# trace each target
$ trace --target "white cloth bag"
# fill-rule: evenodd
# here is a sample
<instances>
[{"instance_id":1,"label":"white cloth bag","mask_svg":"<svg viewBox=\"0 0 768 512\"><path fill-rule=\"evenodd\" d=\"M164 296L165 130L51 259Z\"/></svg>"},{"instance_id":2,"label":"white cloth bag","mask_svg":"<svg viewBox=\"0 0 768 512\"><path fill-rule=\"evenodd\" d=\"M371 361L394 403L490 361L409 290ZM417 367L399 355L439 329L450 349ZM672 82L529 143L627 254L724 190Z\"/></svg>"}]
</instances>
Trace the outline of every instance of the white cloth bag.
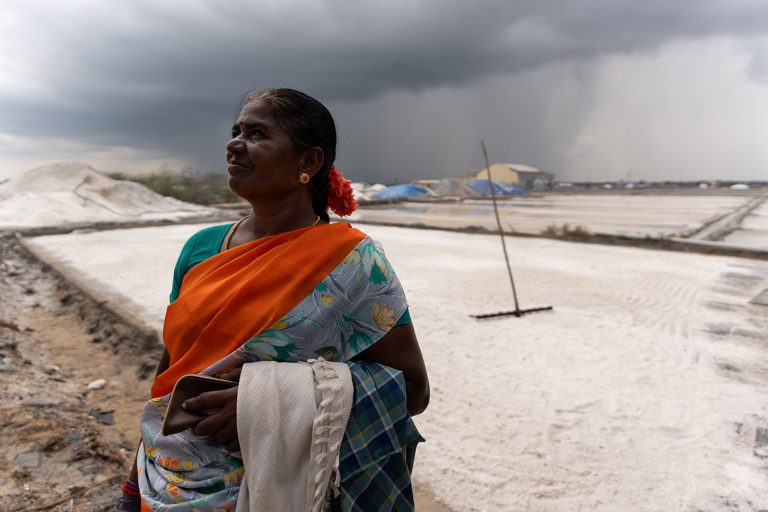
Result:
<instances>
[{"instance_id":1,"label":"white cloth bag","mask_svg":"<svg viewBox=\"0 0 768 512\"><path fill-rule=\"evenodd\" d=\"M239 493L236 510L240 512L284 511L289 512L321 512L327 505L326 496L334 469L338 467L338 454L353 402L353 385L349 367L343 363L333 363L320 359L302 363L257 362L245 364L240 377L237 406L238 435L245 471Z\"/></svg>"}]
</instances>

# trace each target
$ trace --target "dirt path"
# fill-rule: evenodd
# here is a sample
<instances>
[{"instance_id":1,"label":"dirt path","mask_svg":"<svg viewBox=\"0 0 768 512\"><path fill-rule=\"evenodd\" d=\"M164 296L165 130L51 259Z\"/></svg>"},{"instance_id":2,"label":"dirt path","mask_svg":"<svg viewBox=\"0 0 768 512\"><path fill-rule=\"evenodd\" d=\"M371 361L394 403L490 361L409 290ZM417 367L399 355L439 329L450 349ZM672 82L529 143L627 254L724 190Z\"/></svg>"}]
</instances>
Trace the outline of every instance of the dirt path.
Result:
<instances>
[{"instance_id":1,"label":"dirt path","mask_svg":"<svg viewBox=\"0 0 768 512\"><path fill-rule=\"evenodd\" d=\"M0 472L0 511L67 510L89 511L111 510L130 463L137 440L137 417L150 385L146 378L152 371L158 352L156 343L98 305L27 254L12 236L3 235L0 239L0 352L3 359L0 371L2 424L0 431L4 447ZM89 389L89 384L100 379L107 381L100 389Z\"/></svg>"},{"instance_id":2,"label":"dirt path","mask_svg":"<svg viewBox=\"0 0 768 512\"><path fill-rule=\"evenodd\" d=\"M10 235L0 235L0 412L0 434L4 449L0 457L0 512L19 512L24 511L83 512L111 510L131 464L137 440L139 414L148 392L159 350L157 341L110 312L35 259ZM426 512L445 510L426 489L417 489L418 510ZM89 390L89 385L101 379L106 381L103 387Z\"/></svg>"}]
</instances>

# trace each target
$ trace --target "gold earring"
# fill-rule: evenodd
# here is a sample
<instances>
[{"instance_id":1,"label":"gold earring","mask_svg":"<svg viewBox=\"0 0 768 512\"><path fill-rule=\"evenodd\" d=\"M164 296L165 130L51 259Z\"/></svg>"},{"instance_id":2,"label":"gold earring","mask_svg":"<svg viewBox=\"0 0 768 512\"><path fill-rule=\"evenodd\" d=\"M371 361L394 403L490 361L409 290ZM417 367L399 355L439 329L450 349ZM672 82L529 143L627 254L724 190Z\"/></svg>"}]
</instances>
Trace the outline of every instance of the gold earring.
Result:
<instances>
[{"instance_id":1,"label":"gold earring","mask_svg":"<svg viewBox=\"0 0 768 512\"><path fill-rule=\"evenodd\" d=\"M304 172L300 174L299 179L300 183L305 184L306 184L310 181L310 177L308 173Z\"/></svg>"}]
</instances>

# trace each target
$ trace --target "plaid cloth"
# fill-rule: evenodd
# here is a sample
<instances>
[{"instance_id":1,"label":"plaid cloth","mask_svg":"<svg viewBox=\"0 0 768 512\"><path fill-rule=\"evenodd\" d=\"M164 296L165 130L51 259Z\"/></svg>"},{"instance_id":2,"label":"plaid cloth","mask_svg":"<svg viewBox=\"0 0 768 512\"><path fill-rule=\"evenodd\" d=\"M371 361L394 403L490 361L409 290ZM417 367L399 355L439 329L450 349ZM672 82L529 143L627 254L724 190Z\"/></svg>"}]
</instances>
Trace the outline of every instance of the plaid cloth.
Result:
<instances>
[{"instance_id":1,"label":"plaid cloth","mask_svg":"<svg viewBox=\"0 0 768 512\"><path fill-rule=\"evenodd\" d=\"M407 411L404 377L400 371L375 363L362 361L349 363L355 390L355 397L340 452L340 465L341 485L339 499L334 501L334 510L347 512L390 511L414 511L414 504L411 475L417 443L424 441Z\"/></svg>"}]
</instances>

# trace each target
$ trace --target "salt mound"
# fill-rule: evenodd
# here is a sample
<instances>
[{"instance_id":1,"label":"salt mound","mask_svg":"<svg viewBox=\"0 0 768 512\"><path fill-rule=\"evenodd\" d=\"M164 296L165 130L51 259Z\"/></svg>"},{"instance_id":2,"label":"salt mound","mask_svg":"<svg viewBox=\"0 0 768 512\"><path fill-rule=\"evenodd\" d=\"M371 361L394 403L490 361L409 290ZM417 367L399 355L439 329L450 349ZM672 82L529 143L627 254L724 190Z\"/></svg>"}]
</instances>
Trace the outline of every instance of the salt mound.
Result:
<instances>
[{"instance_id":1,"label":"salt mound","mask_svg":"<svg viewBox=\"0 0 768 512\"><path fill-rule=\"evenodd\" d=\"M178 220L188 217L216 216L217 210L162 196L137 183L111 179L89 165L81 162L62 162L38 167L0 186L0 227L5 229L38 227L78 225L102 222L133 222L145 220Z\"/></svg>"}]
</instances>

